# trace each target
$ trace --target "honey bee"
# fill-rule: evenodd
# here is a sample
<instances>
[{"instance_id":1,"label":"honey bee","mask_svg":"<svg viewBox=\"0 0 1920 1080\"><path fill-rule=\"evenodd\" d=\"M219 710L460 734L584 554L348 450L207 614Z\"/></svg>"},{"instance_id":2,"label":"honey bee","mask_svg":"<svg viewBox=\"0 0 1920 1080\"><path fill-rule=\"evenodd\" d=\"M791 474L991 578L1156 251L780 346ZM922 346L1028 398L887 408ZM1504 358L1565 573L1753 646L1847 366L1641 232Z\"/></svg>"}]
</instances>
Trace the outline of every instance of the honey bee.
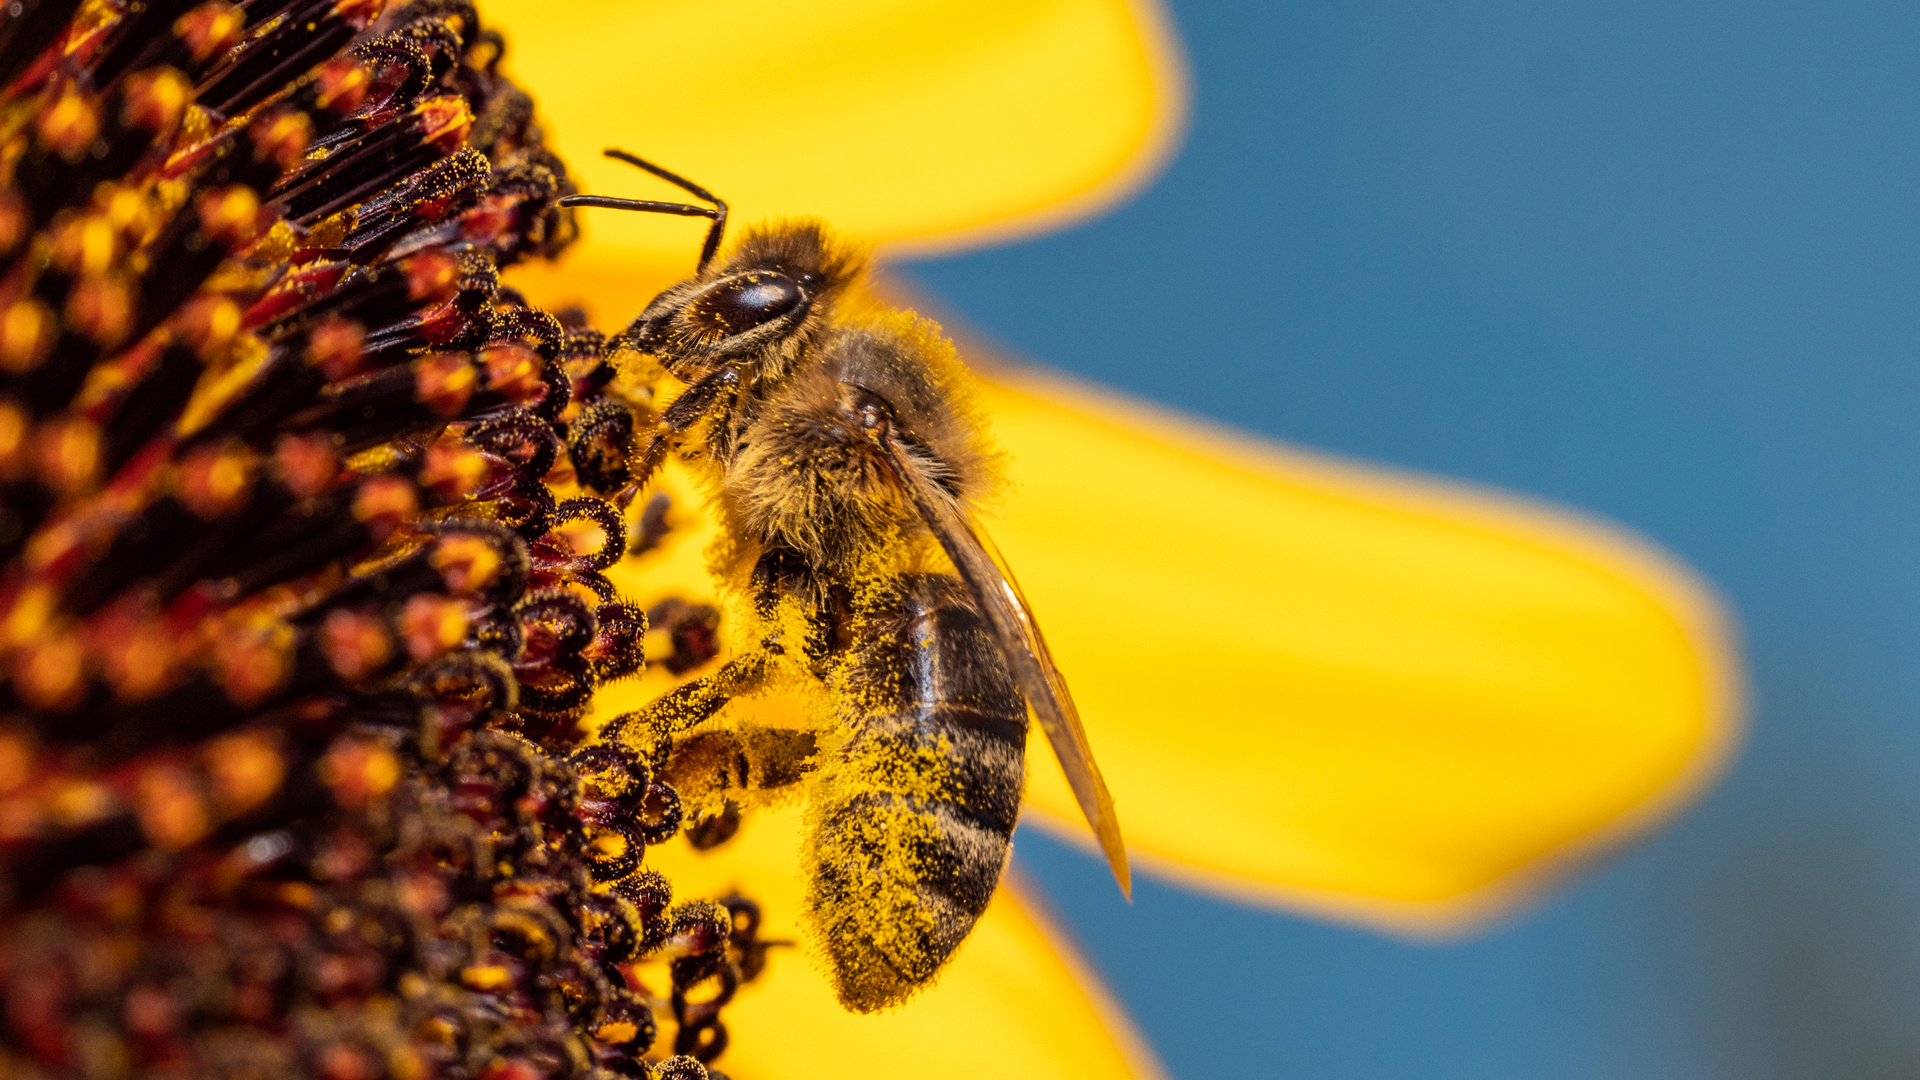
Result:
<instances>
[{"instance_id":1,"label":"honey bee","mask_svg":"<svg viewBox=\"0 0 1920 1080\"><path fill-rule=\"evenodd\" d=\"M747 235L717 268L708 268L725 212L719 211L696 276L661 293L624 335L687 386L662 413L655 441L679 440L681 456L705 476L758 625L759 646L609 725L601 734L660 758L682 796L807 782L809 911L842 1004L863 1013L900 1003L932 980L982 914L1007 864L1023 786L1029 708L1048 738L1123 890L1130 878L1115 813L1068 690L1015 580L969 512L994 483L997 458L967 392L968 375L935 324L906 311L830 315L830 302L856 284L863 262L838 247L817 222L788 223ZM833 724L812 740L702 727L731 700L763 691L797 666L826 690Z\"/></svg>"}]
</instances>

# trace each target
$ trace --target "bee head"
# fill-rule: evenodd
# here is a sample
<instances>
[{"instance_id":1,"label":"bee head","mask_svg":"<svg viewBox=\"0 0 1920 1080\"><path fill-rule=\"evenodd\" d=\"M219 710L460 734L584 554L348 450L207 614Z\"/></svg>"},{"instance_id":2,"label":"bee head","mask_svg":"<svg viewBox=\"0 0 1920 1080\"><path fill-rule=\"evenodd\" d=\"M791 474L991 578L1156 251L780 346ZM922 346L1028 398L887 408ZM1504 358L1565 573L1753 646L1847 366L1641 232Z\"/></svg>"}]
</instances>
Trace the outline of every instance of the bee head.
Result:
<instances>
[{"instance_id":1,"label":"bee head","mask_svg":"<svg viewBox=\"0 0 1920 1080\"><path fill-rule=\"evenodd\" d=\"M965 503L982 497L995 475L996 454L986 444L981 417L971 401L965 373L933 323L901 312L831 334L747 430L725 487L750 536L797 549L812 565L842 576L850 575L863 556L898 534L917 530L918 514L896 470L895 455L906 454L915 468Z\"/></svg>"},{"instance_id":2,"label":"bee head","mask_svg":"<svg viewBox=\"0 0 1920 1080\"><path fill-rule=\"evenodd\" d=\"M670 373L689 382L725 364L741 365L749 378L779 377L789 370L821 325L833 300L865 267L860 257L836 245L819 222L783 223L749 232L723 261L659 294L626 330L625 338L633 347L657 357Z\"/></svg>"}]
</instances>

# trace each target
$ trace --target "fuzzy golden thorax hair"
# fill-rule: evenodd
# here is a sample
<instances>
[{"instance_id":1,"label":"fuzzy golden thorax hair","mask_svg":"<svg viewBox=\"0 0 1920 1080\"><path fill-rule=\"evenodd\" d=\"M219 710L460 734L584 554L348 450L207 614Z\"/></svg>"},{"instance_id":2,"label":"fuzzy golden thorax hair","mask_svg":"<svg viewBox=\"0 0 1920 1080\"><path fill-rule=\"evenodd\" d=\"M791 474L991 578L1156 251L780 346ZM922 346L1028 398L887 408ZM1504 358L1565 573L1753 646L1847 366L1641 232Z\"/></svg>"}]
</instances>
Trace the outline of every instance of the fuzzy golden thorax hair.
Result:
<instances>
[{"instance_id":1,"label":"fuzzy golden thorax hair","mask_svg":"<svg viewBox=\"0 0 1920 1080\"><path fill-rule=\"evenodd\" d=\"M725 365L735 365L746 388L776 383L785 377L826 324L835 300L865 272L865 256L838 243L820 221L781 221L749 231L723 259L700 274L660 293L627 328L624 344L654 356L675 377L690 382Z\"/></svg>"},{"instance_id":2,"label":"fuzzy golden thorax hair","mask_svg":"<svg viewBox=\"0 0 1920 1080\"><path fill-rule=\"evenodd\" d=\"M973 402L966 373L936 325L907 312L895 312L858 326L833 330L779 393L767 402L738 445L724 484L726 508L742 533L765 546L790 546L813 567L840 581L852 580L864 560L888 544L926 534L925 526L881 450L862 433L862 407L878 402L895 437L926 475L965 505L986 496L997 478L998 455L986 439L982 417Z\"/></svg>"}]
</instances>

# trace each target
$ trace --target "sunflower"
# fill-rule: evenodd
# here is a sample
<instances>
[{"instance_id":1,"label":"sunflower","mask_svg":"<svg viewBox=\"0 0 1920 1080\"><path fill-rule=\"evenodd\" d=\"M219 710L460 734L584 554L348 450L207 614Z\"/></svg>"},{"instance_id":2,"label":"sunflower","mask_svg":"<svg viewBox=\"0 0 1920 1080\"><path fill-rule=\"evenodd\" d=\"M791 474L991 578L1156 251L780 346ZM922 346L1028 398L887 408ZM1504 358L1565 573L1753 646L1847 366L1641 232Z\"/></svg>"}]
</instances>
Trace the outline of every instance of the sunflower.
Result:
<instances>
[{"instance_id":1,"label":"sunflower","mask_svg":"<svg viewBox=\"0 0 1920 1080\"><path fill-rule=\"evenodd\" d=\"M951 250L1053 227L1107 206L1146 180L1176 141L1181 83L1171 31L1151 9L1103 0L1013 5L548 5L476 10L465 0L23 0L0 14L0 1070L35 1075L313 1075L335 1080L602 1076L701 1080L710 1060L739 1075L1143 1075L1152 1059L1018 881L1001 893L937 988L896 1013L854 1017L793 950L800 901L793 815L759 810L690 851L672 778L586 730L712 662L706 520L683 475L669 472L633 521L589 475L626 408L593 318L612 324L686 269L698 239L666 222L606 221L558 267L540 267L577 239L566 193L628 194L636 180L592 156L604 144L629 144L727 194L743 219L817 214L888 255ZM991 521L1073 679L1142 865L1200 886L1407 933L1447 932L1487 919L1566 867L1669 812L1711 776L1733 739L1737 678L1713 602L1685 573L1631 540L1555 511L1269 447L1002 360L982 394L1022 484ZM1063 780L1037 765L1028 800L1034 823L1079 837Z\"/></svg>"},{"instance_id":2,"label":"sunflower","mask_svg":"<svg viewBox=\"0 0 1920 1080\"><path fill-rule=\"evenodd\" d=\"M1575 867L1673 814L1717 775L1738 737L1741 686L1730 630L1711 591L1663 553L1611 526L1516 497L1280 447L996 355L947 320L982 377L996 437L1010 452L1017 489L989 520L1070 675L1139 864L1201 890L1411 936L1453 935L1483 925ZM505 0L490 9L511 35L510 67L530 86L583 191L657 199L637 174L593 157L604 145L637 148L728 198L736 220L818 215L893 258L957 251L1034 234L1095 214L1138 189L1177 146L1186 84L1175 30L1155 5L1121 0L780 4ZM1016 874L937 987L895 1014L855 1018L836 1008L824 976L799 957L781 957L736 1002L728 1066L745 1076L1146 1076L1153 1059ZM515 279L538 300L583 306L615 326L686 269L699 240L694 226L603 214L556 267L530 266ZM660 852L675 880L743 888L766 900L773 934L793 935L800 894L794 821L764 814L718 855ZM1027 821L1093 849L1062 776L1039 744L1027 795ZM655 592L710 596L698 531L632 563ZM672 677L653 671L641 687L603 693L603 714L661 691Z\"/></svg>"}]
</instances>

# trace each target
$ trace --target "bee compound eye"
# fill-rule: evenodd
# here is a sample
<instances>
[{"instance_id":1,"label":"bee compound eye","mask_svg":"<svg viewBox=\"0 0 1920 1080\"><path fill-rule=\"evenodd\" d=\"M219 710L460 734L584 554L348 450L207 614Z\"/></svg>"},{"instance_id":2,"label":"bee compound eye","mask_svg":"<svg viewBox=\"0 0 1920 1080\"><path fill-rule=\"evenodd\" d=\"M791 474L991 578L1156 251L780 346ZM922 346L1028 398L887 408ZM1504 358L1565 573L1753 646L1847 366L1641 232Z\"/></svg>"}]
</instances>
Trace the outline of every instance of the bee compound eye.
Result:
<instances>
[{"instance_id":1,"label":"bee compound eye","mask_svg":"<svg viewBox=\"0 0 1920 1080\"><path fill-rule=\"evenodd\" d=\"M805 301L806 295L800 283L783 274L767 271L755 271L728 278L710 287L688 305L687 316L704 328L730 335L741 333L779 318L795 310Z\"/></svg>"}]
</instances>

